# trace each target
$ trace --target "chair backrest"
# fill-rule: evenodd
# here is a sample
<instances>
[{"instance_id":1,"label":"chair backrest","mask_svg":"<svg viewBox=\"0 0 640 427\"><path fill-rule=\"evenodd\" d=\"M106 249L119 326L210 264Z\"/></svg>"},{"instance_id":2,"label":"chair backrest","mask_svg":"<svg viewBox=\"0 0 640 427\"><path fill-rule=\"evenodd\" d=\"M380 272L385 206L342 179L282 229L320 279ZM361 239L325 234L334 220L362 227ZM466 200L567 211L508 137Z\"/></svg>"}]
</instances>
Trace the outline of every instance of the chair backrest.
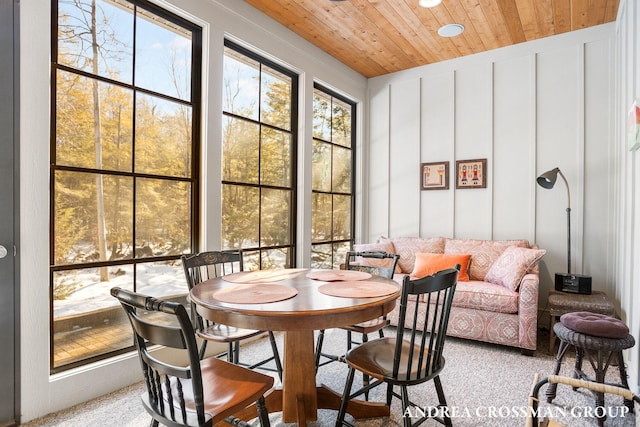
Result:
<instances>
[{"instance_id":1,"label":"chair backrest","mask_svg":"<svg viewBox=\"0 0 640 427\"><path fill-rule=\"evenodd\" d=\"M203 252L189 256L183 254L181 258L189 290L201 282L212 278L243 271L244 269L242 250L219 251L211 251ZM192 324L195 330L202 331L209 322L204 320L198 313L194 303L190 301Z\"/></svg>"},{"instance_id":2,"label":"chair backrest","mask_svg":"<svg viewBox=\"0 0 640 427\"><path fill-rule=\"evenodd\" d=\"M231 250L227 251L209 251L196 254L190 256L184 255L181 258L187 281L190 290L199 283L208 279L237 272L243 271L244 267L242 250Z\"/></svg>"},{"instance_id":3,"label":"chair backrest","mask_svg":"<svg viewBox=\"0 0 640 427\"><path fill-rule=\"evenodd\" d=\"M202 376L198 348L190 319L183 305L173 302L161 300L115 287L111 289L111 295L119 300L131 323L142 368L148 398L142 399L147 411L154 413L154 418L165 424L203 425L211 419L204 411ZM185 351L188 356L189 364L185 367L172 364L165 360L158 359L147 349L153 345L159 345ZM185 396L190 396L191 403L185 403Z\"/></svg>"},{"instance_id":4,"label":"chair backrest","mask_svg":"<svg viewBox=\"0 0 640 427\"><path fill-rule=\"evenodd\" d=\"M380 251L364 251L360 252L354 251L350 251L346 253L345 268L347 270L351 270L362 271L387 278L392 279L400 256L396 254L392 254ZM357 258L368 259L369 264L363 265L358 263L352 264Z\"/></svg>"},{"instance_id":5,"label":"chair backrest","mask_svg":"<svg viewBox=\"0 0 640 427\"><path fill-rule=\"evenodd\" d=\"M433 378L444 366L443 350L452 302L455 291L460 265L456 267L440 271L433 275L413 280L406 276L403 283L399 312L399 324L406 327L397 327L396 346L394 356L393 377L405 381L418 383ZM418 314L421 310L425 312L424 321L418 322Z\"/></svg>"}]
</instances>

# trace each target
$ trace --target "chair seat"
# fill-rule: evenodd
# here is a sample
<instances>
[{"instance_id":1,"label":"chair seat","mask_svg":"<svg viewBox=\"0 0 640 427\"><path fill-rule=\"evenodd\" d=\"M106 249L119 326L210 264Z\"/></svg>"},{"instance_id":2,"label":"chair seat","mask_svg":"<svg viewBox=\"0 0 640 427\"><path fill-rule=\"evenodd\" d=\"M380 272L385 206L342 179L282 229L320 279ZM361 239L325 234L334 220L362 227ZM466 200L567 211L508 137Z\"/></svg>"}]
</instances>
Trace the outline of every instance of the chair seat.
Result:
<instances>
[{"instance_id":1,"label":"chair seat","mask_svg":"<svg viewBox=\"0 0 640 427\"><path fill-rule=\"evenodd\" d=\"M211 420L214 425L237 412L238 406L247 401L256 401L273 386L274 378L255 371L249 370L214 357L210 357L201 361L201 367L204 397L204 408L206 417ZM193 413L188 413L189 418L193 417L193 425L197 425L194 401L190 379L182 379L181 384L186 407L193 410ZM143 393L142 400L145 408L152 408L147 393ZM177 382L173 381L171 385L171 392L173 396L178 396ZM178 414L180 410L179 405L174 405ZM165 398L165 404L170 405L169 401Z\"/></svg>"},{"instance_id":2,"label":"chair seat","mask_svg":"<svg viewBox=\"0 0 640 427\"><path fill-rule=\"evenodd\" d=\"M367 342L350 350L346 355L346 363L350 366L376 379L392 383L401 382L418 383L429 380L439 373L444 368L444 356L440 366L430 372L419 372L415 369L424 364L417 362L422 355L425 360L429 354L421 355L419 343L414 344L413 358L414 362L409 365L413 367L410 373L405 369L409 364L407 358L411 344L407 341L403 340L399 374L394 378L393 371L396 337L386 337Z\"/></svg>"},{"instance_id":3,"label":"chair seat","mask_svg":"<svg viewBox=\"0 0 640 427\"><path fill-rule=\"evenodd\" d=\"M228 343L253 337L264 333L264 331L240 328L216 323L208 327L201 331L197 331L197 336L205 340Z\"/></svg>"},{"instance_id":4,"label":"chair seat","mask_svg":"<svg viewBox=\"0 0 640 427\"><path fill-rule=\"evenodd\" d=\"M368 334L379 330L389 325L390 321L384 318L380 317L380 318L375 319L353 325L346 326L340 328L342 329L364 334Z\"/></svg>"}]
</instances>

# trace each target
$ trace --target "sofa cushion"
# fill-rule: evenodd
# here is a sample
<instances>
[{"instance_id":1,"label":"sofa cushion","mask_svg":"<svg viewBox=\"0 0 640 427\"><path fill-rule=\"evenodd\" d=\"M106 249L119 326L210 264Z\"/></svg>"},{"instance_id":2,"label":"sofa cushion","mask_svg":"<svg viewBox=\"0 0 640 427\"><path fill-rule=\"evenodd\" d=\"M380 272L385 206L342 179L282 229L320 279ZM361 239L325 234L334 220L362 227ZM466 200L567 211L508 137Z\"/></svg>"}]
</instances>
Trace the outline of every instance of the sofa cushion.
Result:
<instances>
[{"instance_id":1,"label":"sofa cushion","mask_svg":"<svg viewBox=\"0 0 640 427\"><path fill-rule=\"evenodd\" d=\"M378 251L395 254L396 252L394 245L391 241L383 241L385 242L361 244L353 244L353 251L359 252L370 251ZM349 264L364 265L378 267L390 267L392 263L392 259L384 259L368 258L356 257L355 261ZM399 273L400 269L398 265L396 265L395 272Z\"/></svg>"},{"instance_id":2,"label":"sofa cushion","mask_svg":"<svg viewBox=\"0 0 640 427\"><path fill-rule=\"evenodd\" d=\"M504 250L510 246L514 246L530 248L528 240L484 240L462 239L445 239L444 253L460 253L472 255L469 270L470 280L477 280L484 281L488 271Z\"/></svg>"},{"instance_id":3,"label":"sofa cushion","mask_svg":"<svg viewBox=\"0 0 640 427\"><path fill-rule=\"evenodd\" d=\"M466 282L458 282L454 295L453 304L454 307L461 307L485 311L514 314L518 312L518 304L519 294L504 287L487 282L479 281L470 281Z\"/></svg>"},{"instance_id":4,"label":"sofa cushion","mask_svg":"<svg viewBox=\"0 0 640 427\"><path fill-rule=\"evenodd\" d=\"M416 237L404 237L389 239L382 236L378 241L381 243L387 241L391 241L395 248L396 252L400 257L398 264L402 273L410 274L413 271L415 263L415 254L419 252L424 253L444 253L445 243L445 238L441 237L424 238Z\"/></svg>"},{"instance_id":5,"label":"sofa cushion","mask_svg":"<svg viewBox=\"0 0 640 427\"><path fill-rule=\"evenodd\" d=\"M514 246L510 246L505 250L493 264L485 276L486 281L503 286L513 291L517 290L524 276L540 259L546 252L545 250L524 248Z\"/></svg>"},{"instance_id":6,"label":"sofa cushion","mask_svg":"<svg viewBox=\"0 0 640 427\"><path fill-rule=\"evenodd\" d=\"M415 261L414 268L410 275L412 279L420 278L432 275L439 271L450 268L454 268L457 264L461 265L458 277L458 281L469 281L468 268L471 256L470 254L445 254L423 253L419 252L415 254Z\"/></svg>"}]
</instances>

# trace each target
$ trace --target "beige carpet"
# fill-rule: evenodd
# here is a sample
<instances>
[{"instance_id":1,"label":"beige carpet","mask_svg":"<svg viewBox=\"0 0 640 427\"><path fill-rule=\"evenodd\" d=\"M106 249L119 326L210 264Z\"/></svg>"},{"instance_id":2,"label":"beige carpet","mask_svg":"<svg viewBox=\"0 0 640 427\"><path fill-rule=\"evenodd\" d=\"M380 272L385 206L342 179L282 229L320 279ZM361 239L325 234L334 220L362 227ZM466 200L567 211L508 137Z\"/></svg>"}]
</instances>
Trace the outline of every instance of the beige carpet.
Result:
<instances>
[{"instance_id":1,"label":"beige carpet","mask_svg":"<svg viewBox=\"0 0 640 427\"><path fill-rule=\"evenodd\" d=\"M495 426L500 427L524 427L526 422L525 414L529 394L536 372L543 377L553 371L554 359L546 352L548 335L543 332L539 338L538 350L534 357L524 356L516 349L452 338L448 339L445 347L446 365L441 377L447 399L454 416L453 425L459 427ZM138 397L143 387L142 382L70 409L44 417L23 425L31 427L67 427L106 426L139 427L149 425L150 417L144 412ZM552 405L547 404L544 395L545 385L541 392L541 410L555 421L567 426L597 426L596 419L588 414L593 406L593 399L590 392L584 390L574 391L569 386L559 385L557 396ZM345 364L332 363L320 368L317 381L341 392L347 369ZM607 400L612 416L606 420L605 426L627 427L636 426L636 416L627 414L622 418L622 397L608 396ZM359 427L402 426L401 404L395 399L392 406L392 416L387 418L360 420L355 423ZM416 403L426 406L434 405L437 401L433 384L429 382L413 389L410 393ZM330 352L345 348L345 333L340 330L328 330L325 336L325 350ZM244 346L241 353L244 359L269 352L268 341L264 340ZM315 426L334 426L337 411L321 410ZM574 357L565 357L566 362L559 374L570 376ZM383 400L384 388L380 387L371 395L371 400ZM282 426L279 413L271 414L272 426ZM610 368L610 381L619 383L616 366ZM428 421L424 426L441 425L433 421ZM278 336L279 342L282 347L282 336ZM392 328L386 335L394 333Z\"/></svg>"}]
</instances>

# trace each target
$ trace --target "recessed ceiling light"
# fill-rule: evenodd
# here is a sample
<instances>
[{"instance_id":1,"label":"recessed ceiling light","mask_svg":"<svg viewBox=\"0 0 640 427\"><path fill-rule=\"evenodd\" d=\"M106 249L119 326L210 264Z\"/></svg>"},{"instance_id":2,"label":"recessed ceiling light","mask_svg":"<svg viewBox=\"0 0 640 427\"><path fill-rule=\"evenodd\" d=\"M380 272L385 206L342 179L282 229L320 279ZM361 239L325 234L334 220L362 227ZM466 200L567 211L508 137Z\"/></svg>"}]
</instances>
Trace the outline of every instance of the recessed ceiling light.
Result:
<instances>
[{"instance_id":1,"label":"recessed ceiling light","mask_svg":"<svg viewBox=\"0 0 640 427\"><path fill-rule=\"evenodd\" d=\"M438 34L443 37L452 37L456 36L460 34L464 31L464 26L460 24L448 24L443 26L438 30Z\"/></svg>"},{"instance_id":2,"label":"recessed ceiling light","mask_svg":"<svg viewBox=\"0 0 640 427\"><path fill-rule=\"evenodd\" d=\"M419 0L418 2L419 6L426 8L429 8L437 6L443 1L441 0Z\"/></svg>"}]
</instances>

